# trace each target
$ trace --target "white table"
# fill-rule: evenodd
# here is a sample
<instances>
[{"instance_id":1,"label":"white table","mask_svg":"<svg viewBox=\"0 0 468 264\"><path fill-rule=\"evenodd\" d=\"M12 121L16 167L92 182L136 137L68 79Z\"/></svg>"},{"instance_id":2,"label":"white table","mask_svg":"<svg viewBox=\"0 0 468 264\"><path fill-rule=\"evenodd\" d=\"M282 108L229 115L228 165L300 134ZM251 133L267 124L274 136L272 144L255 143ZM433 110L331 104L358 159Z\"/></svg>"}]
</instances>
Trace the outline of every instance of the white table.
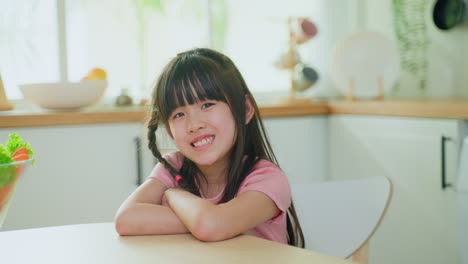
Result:
<instances>
[{"instance_id":1,"label":"white table","mask_svg":"<svg viewBox=\"0 0 468 264\"><path fill-rule=\"evenodd\" d=\"M76 263L85 264L100 263L104 264L111 263L136 263L140 264L149 263L200 263L204 264L217 263L306 263L337 264L350 262L310 251L277 243L251 236L243 235L226 241L210 243L199 241L189 234L179 235L138 236L120 237L116 232L112 223L100 223L98 224L74 225L0 232L0 263L11 264L22 263L44 263L51 264Z\"/></svg>"}]
</instances>

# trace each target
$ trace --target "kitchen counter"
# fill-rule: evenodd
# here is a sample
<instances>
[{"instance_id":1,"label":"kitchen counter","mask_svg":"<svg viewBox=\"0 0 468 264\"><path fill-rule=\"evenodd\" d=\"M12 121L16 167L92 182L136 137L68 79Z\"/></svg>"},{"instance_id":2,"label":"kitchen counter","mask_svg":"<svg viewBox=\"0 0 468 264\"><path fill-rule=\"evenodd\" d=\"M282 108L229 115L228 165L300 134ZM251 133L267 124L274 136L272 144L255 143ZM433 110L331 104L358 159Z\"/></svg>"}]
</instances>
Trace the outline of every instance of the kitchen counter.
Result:
<instances>
[{"instance_id":1,"label":"kitchen counter","mask_svg":"<svg viewBox=\"0 0 468 264\"><path fill-rule=\"evenodd\" d=\"M112 223L73 225L0 232L0 243L2 263L16 264L23 263L45 263L50 264L61 263L143 263L201 263L205 264L216 263L306 263L343 264L352 262L311 251L281 244L252 236L242 235L225 241L210 243L197 240L189 234L173 235L133 236L122 237L117 234Z\"/></svg>"},{"instance_id":2,"label":"kitchen counter","mask_svg":"<svg viewBox=\"0 0 468 264\"><path fill-rule=\"evenodd\" d=\"M329 114L369 115L374 115L408 117L435 118L462 119L468 119L468 98L466 99L436 99L414 100L386 100L380 101L376 100L360 101L331 101L327 103Z\"/></svg>"},{"instance_id":3,"label":"kitchen counter","mask_svg":"<svg viewBox=\"0 0 468 264\"><path fill-rule=\"evenodd\" d=\"M87 108L83 110L71 111L53 111L29 106L24 109L19 108L11 111L0 111L0 128L25 127L47 126L70 125L93 124L117 123L140 122L144 123L148 114L147 107L138 106L126 107L102 106ZM325 115L329 113L328 106L324 103L313 103L309 104L305 104L289 105L285 104L277 105L264 105L260 106L260 110L262 117L282 117L297 116L320 115Z\"/></svg>"},{"instance_id":4,"label":"kitchen counter","mask_svg":"<svg viewBox=\"0 0 468 264\"><path fill-rule=\"evenodd\" d=\"M260 111L263 118L283 117L338 114L361 115L375 115L409 117L463 119L468 119L468 99L445 99L441 100L433 99L427 99L425 100L374 100L346 101L342 100L323 102L312 102L309 104L260 104ZM112 123L145 122L147 111L147 107L129 107L119 108L111 106L100 106L78 111L50 111L32 107L25 109L18 108L17 110L7 111L0 111L0 128L46 126Z\"/></svg>"}]
</instances>

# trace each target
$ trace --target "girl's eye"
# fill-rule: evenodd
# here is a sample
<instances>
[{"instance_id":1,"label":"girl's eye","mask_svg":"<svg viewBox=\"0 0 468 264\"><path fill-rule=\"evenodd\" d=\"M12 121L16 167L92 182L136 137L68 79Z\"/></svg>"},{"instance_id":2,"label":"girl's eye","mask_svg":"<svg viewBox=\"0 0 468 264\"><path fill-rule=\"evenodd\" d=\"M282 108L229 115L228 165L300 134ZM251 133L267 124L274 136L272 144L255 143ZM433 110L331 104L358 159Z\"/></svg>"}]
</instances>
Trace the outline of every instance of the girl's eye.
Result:
<instances>
[{"instance_id":1,"label":"girl's eye","mask_svg":"<svg viewBox=\"0 0 468 264\"><path fill-rule=\"evenodd\" d=\"M179 118L184 116L185 115L181 112L177 113L173 115L173 119Z\"/></svg>"},{"instance_id":2,"label":"girl's eye","mask_svg":"<svg viewBox=\"0 0 468 264\"><path fill-rule=\"evenodd\" d=\"M210 107L214 105L215 104L210 102L208 103L204 103L201 107L201 109L205 109Z\"/></svg>"}]
</instances>

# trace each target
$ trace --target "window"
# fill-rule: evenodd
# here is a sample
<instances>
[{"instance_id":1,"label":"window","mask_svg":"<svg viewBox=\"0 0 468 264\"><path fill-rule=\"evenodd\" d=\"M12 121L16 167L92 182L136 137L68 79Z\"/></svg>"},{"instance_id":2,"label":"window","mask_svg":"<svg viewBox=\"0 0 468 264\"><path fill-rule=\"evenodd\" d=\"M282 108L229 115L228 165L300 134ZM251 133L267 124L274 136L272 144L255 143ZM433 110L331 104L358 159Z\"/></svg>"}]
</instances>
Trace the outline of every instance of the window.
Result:
<instances>
[{"instance_id":1,"label":"window","mask_svg":"<svg viewBox=\"0 0 468 264\"><path fill-rule=\"evenodd\" d=\"M59 78L58 60L57 25L55 0L18 0L14 1L0 0L2 8L0 8L0 74L6 89L7 97L11 99L22 98L21 94L17 86L22 83L45 82L50 82L55 81Z\"/></svg>"},{"instance_id":2,"label":"window","mask_svg":"<svg viewBox=\"0 0 468 264\"><path fill-rule=\"evenodd\" d=\"M66 0L67 34L67 51L69 75L70 80L80 80L92 67L100 67L108 71L109 86L106 94L113 97L117 96L122 88L127 87L132 95L137 97L148 96L152 85L164 65L177 53L195 47L208 46L209 33L207 1L172 0L168 1L103 0L99 1L83 0Z\"/></svg>"},{"instance_id":3,"label":"window","mask_svg":"<svg viewBox=\"0 0 468 264\"><path fill-rule=\"evenodd\" d=\"M289 72L274 68L274 62L286 50L288 34L286 21L289 15L309 16L319 27L319 36L300 47L302 58L322 74L327 62L326 54L330 51L330 34L322 29L330 30L332 24L329 9L343 1L315 0L296 0L273 4L266 0L55 0L0 0L2 7L0 11L0 71L9 99L21 99L18 84L38 82L56 82L61 80L80 81L93 67L101 67L108 72L109 85L105 97L115 98L123 88L128 88L131 95L137 98L149 97L154 82L164 66L176 53L195 47L212 47L230 56L239 68L251 90L255 93L273 92L287 93L289 85Z\"/></svg>"}]
</instances>

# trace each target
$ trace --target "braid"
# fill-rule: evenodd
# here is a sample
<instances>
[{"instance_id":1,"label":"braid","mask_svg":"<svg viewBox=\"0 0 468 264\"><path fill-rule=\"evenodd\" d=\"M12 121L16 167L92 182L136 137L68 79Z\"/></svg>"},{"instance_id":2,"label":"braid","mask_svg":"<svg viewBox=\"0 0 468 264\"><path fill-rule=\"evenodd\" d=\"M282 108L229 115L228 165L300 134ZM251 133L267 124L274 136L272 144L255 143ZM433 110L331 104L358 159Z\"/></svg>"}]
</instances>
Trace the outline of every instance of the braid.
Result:
<instances>
[{"instance_id":1,"label":"braid","mask_svg":"<svg viewBox=\"0 0 468 264\"><path fill-rule=\"evenodd\" d=\"M177 170L165 159L164 159L157 146L156 137L156 131L158 127L159 120L159 116L157 112L153 112L147 126L148 130L147 136L148 140L148 147L152 153L155 158L165 166L174 177L178 174Z\"/></svg>"}]
</instances>

